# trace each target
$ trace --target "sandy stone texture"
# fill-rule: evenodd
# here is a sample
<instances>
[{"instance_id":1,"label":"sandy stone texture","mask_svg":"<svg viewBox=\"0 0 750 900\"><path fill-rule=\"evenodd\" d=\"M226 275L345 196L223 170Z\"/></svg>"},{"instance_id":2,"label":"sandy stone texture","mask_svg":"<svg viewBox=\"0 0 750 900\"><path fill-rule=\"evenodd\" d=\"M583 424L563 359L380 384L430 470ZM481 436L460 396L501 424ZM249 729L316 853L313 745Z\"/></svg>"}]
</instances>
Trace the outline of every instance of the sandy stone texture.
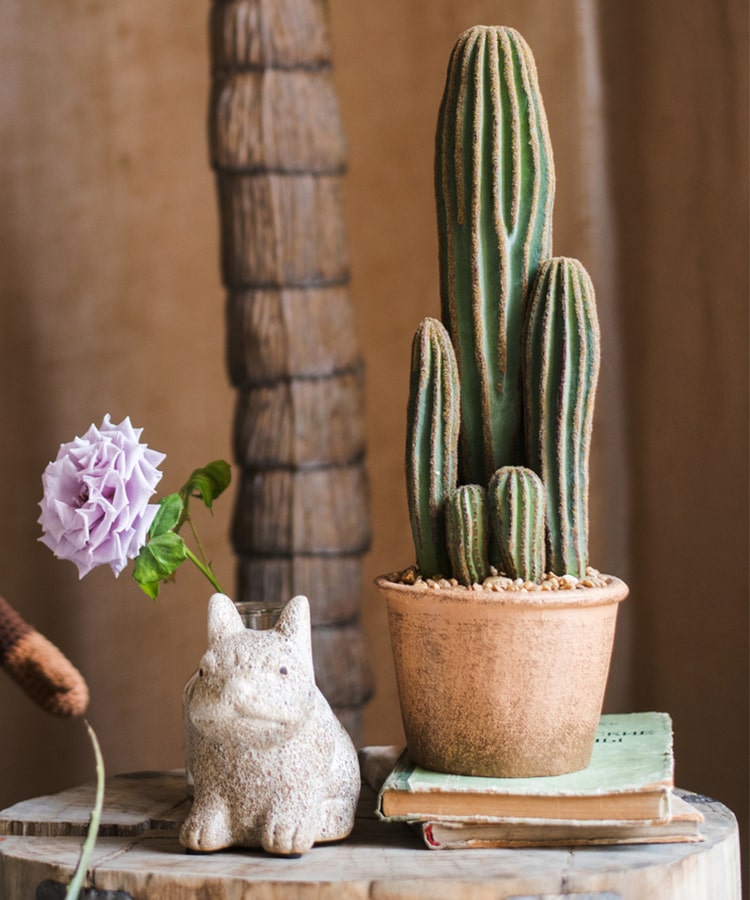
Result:
<instances>
[{"instance_id":1,"label":"sandy stone texture","mask_svg":"<svg viewBox=\"0 0 750 900\"><path fill-rule=\"evenodd\" d=\"M231 846L262 847L271 854L296 855L306 852L317 842L343 839L352 829L360 785L358 761L353 744L315 683L310 638L309 600L301 595L290 600L274 629L258 631L246 629L232 601L220 593L211 598L208 617L209 645L185 703L187 761L194 778L194 804L179 836L184 846L195 851L210 852Z\"/></svg>"}]
</instances>

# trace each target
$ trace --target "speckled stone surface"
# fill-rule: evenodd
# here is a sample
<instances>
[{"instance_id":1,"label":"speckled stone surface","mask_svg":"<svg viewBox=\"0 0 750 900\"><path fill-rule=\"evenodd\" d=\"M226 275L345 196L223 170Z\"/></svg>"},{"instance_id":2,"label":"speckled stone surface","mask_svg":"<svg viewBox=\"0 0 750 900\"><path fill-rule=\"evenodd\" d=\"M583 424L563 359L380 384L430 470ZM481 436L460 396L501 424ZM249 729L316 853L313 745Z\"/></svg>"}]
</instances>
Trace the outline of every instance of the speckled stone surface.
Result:
<instances>
[{"instance_id":1,"label":"speckled stone surface","mask_svg":"<svg viewBox=\"0 0 750 900\"><path fill-rule=\"evenodd\" d=\"M308 599L299 595L289 602L274 629L256 631L245 628L232 600L218 593L210 599L208 620L209 646L187 698L185 713L187 759L194 777L194 803L180 833L181 843L191 850L209 852L232 846L261 847L274 854L293 855L305 853L315 842L343 839L352 829L360 785L358 761L353 744L315 684L310 638L310 617Z\"/></svg>"}]
</instances>

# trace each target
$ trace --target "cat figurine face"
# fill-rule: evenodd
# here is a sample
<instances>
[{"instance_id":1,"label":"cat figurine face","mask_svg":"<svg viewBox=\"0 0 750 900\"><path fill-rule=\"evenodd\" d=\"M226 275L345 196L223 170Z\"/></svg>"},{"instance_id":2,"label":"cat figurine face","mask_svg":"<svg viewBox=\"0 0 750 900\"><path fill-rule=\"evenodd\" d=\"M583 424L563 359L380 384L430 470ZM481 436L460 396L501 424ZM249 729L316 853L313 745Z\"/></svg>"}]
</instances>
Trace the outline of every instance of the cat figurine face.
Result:
<instances>
[{"instance_id":1,"label":"cat figurine face","mask_svg":"<svg viewBox=\"0 0 750 900\"><path fill-rule=\"evenodd\" d=\"M285 608L275 628L257 631L246 628L234 604L212 599L209 609L209 647L201 661L190 704L191 724L200 732L227 739L235 735L257 747L267 746L289 738L312 711L316 692L310 638L309 606L306 598L296 597Z\"/></svg>"},{"instance_id":2,"label":"cat figurine face","mask_svg":"<svg viewBox=\"0 0 750 900\"><path fill-rule=\"evenodd\" d=\"M350 833L361 784L355 747L315 684L311 644L309 602L301 595L290 600L273 629L256 631L246 628L232 600L216 593L209 602L208 629L209 645L186 696L185 717L187 756L194 780L194 803L180 833L180 840L188 849L207 852L231 846L262 847L273 854L298 855L308 850L316 841L339 840Z\"/></svg>"}]
</instances>

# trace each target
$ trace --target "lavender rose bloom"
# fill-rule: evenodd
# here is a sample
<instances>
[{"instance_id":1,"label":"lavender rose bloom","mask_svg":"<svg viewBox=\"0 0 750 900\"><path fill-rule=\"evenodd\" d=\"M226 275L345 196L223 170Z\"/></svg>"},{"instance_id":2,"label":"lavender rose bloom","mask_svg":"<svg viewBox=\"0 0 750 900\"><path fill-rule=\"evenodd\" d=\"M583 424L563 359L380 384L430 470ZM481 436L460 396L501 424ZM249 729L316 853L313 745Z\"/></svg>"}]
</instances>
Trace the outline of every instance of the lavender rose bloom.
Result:
<instances>
[{"instance_id":1,"label":"lavender rose bloom","mask_svg":"<svg viewBox=\"0 0 750 900\"><path fill-rule=\"evenodd\" d=\"M165 454L151 450L139 441L142 429L134 429L128 416L118 425L113 425L107 413L98 429L92 424L85 435L61 446L56 459L48 465L42 477L44 493L40 506L42 511L38 520L44 533L40 540L52 550L56 557L74 562L81 578L97 565L108 564L117 576L146 542L147 533L159 506L148 502L162 476L157 467L165 458Z\"/></svg>"}]
</instances>

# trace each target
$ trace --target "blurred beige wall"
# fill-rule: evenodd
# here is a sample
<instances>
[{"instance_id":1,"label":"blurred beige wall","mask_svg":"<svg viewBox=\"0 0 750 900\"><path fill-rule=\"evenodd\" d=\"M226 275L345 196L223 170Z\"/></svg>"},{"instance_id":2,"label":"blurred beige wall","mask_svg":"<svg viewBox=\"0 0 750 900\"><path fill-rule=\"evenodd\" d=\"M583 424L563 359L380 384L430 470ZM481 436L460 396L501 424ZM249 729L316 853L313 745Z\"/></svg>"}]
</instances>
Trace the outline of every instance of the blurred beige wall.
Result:
<instances>
[{"instance_id":1,"label":"blurred beige wall","mask_svg":"<svg viewBox=\"0 0 750 900\"><path fill-rule=\"evenodd\" d=\"M595 435L592 557L598 566L629 579L633 593L623 612L608 703L611 709L664 708L675 716L679 782L720 798L746 815L748 747L747 294L747 9L741 0L648 3L643 0L407 0L330 0L336 83L350 149L347 208L357 329L367 366L369 459L375 536L367 577L412 561L401 470L409 347L418 320L438 312L432 161L434 125L449 52L458 33L474 23L503 23L519 28L535 52L551 130L558 176L554 253L581 257L595 279L604 334L604 361ZM225 373L223 293L219 278L217 217L205 135L208 84L207 5L131 0L58 3L8 0L0 7L0 308L1 422L0 591L77 662L92 687L90 718L99 734L109 772L181 766L180 690L203 650L206 589L187 571L153 604L128 579L97 570L82 581L36 541L41 471L59 446L108 411L116 418L129 415L152 447L167 452L163 487L174 490L193 466L229 452L233 398ZM81 727L48 718L6 678L0 678L0 806L91 778L92 762ZM363 612L378 689L364 721L367 743L402 740L382 605L368 584L363 591ZM231 503L222 501L202 529L224 582L234 579L227 535Z\"/></svg>"}]
</instances>

